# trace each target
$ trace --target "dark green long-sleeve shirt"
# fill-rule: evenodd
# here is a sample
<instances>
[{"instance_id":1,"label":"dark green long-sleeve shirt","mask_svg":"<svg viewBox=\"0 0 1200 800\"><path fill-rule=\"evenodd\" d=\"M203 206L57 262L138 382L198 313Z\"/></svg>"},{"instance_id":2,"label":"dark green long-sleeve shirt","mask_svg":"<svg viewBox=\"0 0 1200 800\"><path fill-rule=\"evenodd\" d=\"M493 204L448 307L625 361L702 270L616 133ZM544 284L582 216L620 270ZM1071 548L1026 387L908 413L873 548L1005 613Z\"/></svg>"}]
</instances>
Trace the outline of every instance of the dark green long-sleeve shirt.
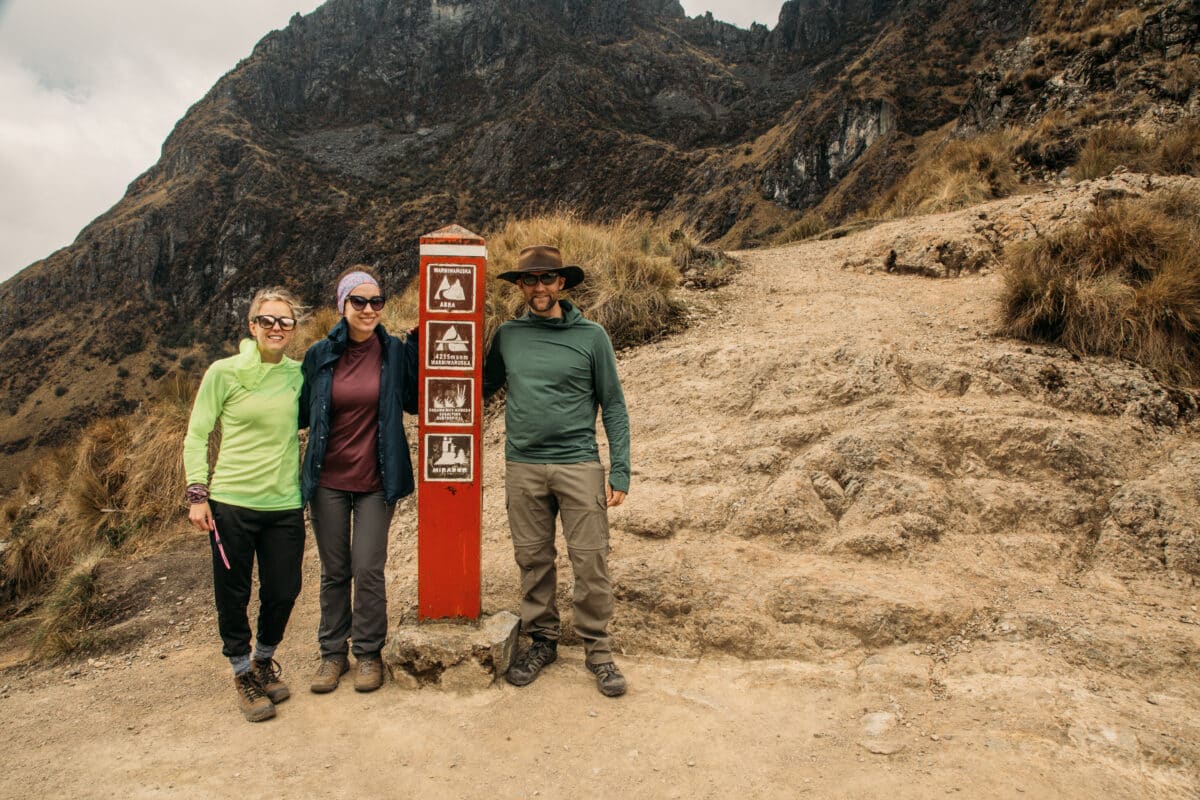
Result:
<instances>
[{"instance_id":1,"label":"dark green long-sleeve shirt","mask_svg":"<svg viewBox=\"0 0 1200 800\"><path fill-rule=\"evenodd\" d=\"M615 354L606 331L599 325L586 319L569 301L560 301L563 319L545 318L530 314L503 324L497 331L485 360L483 388L486 397L507 384L506 409L506 460L522 463L554 464L599 461L595 420L599 408L609 443L610 470L609 483L614 490L628 492L630 477L630 440L628 415L616 368Z\"/></svg>"}]
</instances>

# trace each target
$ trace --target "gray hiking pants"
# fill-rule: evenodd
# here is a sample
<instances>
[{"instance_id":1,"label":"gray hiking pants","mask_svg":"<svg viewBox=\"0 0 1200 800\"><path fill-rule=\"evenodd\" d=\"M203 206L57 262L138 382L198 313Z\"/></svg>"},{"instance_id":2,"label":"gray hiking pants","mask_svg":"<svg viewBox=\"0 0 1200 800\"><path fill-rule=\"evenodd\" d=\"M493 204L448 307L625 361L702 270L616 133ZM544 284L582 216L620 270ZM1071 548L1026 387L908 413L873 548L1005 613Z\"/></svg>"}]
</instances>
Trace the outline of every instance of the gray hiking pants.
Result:
<instances>
[{"instance_id":1,"label":"gray hiking pants","mask_svg":"<svg viewBox=\"0 0 1200 800\"><path fill-rule=\"evenodd\" d=\"M556 600L557 585L555 536L556 516L561 516L564 536L574 574L574 629L583 642L588 665L613 661L607 627L613 612L614 603L607 563L609 541L604 466L597 461L572 464L528 464L509 461L506 465L506 504L517 564L520 569L522 596L520 608L522 630L533 637L557 641L560 634L560 620Z\"/></svg>"},{"instance_id":2,"label":"gray hiking pants","mask_svg":"<svg viewBox=\"0 0 1200 800\"><path fill-rule=\"evenodd\" d=\"M354 656L375 654L383 648L387 634L387 606L384 570L387 557L388 529L396 506L385 503L383 492L360 493L318 487L310 501L311 517L321 563L319 644L322 657L347 654L347 639L351 639Z\"/></svg>"}]
</instances>

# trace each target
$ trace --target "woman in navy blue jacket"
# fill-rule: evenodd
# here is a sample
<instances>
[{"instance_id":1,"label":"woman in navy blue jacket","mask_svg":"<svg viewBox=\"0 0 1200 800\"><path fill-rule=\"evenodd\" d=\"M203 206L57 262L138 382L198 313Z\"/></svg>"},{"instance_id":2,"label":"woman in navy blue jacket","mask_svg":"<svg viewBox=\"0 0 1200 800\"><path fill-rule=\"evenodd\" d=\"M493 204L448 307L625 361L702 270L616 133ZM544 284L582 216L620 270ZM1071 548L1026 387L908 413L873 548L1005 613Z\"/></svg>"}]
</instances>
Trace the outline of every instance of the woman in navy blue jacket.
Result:
<instances>
[{"instance_id":1,"label":"woman in navy blue jacket","mask_svg":"<svg viewBox=\"0 0 1200 800\"><path fill-rule=\"evenodd\" d=\"M377 276L366 267L357 266L340 276L337 287L337 306L343 317L326 338L309 347L301 367L304 380L300 401L299 425L311 429L301 472L301 489L304 501L308 503L321 562L319 643L322 660L310 688L315 694L333 691L349 668L348 649L356 659L355 689L370 692L383 684L382 649L387 633L386 590L384 580L388 529L397 501L414 491L414 482L409 450L403 427L403 412L417 413L417 345L413 335L404 341L388 334L379 319L386 301Z\"/></svg>"}]
</instances>

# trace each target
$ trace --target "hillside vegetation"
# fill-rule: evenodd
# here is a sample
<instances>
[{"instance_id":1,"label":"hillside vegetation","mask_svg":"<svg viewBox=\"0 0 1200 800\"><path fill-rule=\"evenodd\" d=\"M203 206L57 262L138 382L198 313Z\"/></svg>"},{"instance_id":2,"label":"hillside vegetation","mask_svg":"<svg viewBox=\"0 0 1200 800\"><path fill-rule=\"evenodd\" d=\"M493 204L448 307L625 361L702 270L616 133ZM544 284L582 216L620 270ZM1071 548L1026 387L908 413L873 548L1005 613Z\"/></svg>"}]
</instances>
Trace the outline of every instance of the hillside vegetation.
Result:
<instances>
[{"instance_id":1,"label":"hillside vegetation","mask_svg":"<svg viewBox=\"0 0 1200 800\"><path fill-rule=\"evenodd\" d=\"M1144 198L1107 198L1081 221L1048 237L1034 239L1013 248L1008 257L1004 305L1004 332L1023 339L1060 344L1077 355L1101 354L1123 357L1153 368L1169 381L1194 387L1200 379L1200 192L1193 187Z\"/></svg>"}]
</instances>

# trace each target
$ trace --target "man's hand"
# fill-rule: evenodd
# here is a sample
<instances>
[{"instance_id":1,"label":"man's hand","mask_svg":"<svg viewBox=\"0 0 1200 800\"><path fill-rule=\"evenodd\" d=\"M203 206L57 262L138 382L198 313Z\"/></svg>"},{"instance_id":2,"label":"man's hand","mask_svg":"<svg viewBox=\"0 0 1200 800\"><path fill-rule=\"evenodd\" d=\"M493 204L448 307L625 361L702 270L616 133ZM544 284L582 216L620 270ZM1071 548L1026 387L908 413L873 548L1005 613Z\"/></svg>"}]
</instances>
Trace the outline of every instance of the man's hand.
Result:
<instances>
[{"instance_id":1,"label":"man's hand","mask_svg":"<svg viewBox=\"0 0 1200 800\"><path fill-rule=\"evenodd\" d=\"M606 495L607 507L613 507L621 505L624 501L627 493L623 491L615 490L609 485L606 485Z\"/></svg>"},{"instance_id":2,"label":"man's hand","mask_svg":"<svg viewBox=\"0 0 1200 800\"><path fill-rule=\"evenodd\" d=\"M210 532L213 528L213 519L209 503L206 501L201 503L191 504L189 510L189 522L199 531Z\"/></svg>"}]
</instances>

